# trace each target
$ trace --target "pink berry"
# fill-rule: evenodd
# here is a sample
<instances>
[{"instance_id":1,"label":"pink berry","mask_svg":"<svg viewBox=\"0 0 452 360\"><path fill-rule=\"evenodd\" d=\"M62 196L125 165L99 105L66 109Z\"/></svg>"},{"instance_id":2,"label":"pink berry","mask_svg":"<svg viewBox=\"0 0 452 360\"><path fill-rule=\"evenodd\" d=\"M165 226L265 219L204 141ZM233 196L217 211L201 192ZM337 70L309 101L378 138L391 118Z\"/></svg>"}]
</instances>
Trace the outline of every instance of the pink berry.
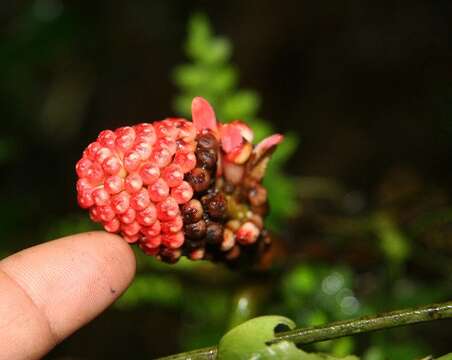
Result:
<instances>
[{"instance_id":1,"label":"pink berry","mask_svg":"<svg viewBox=\"0 0 452 360\"><path fill-rule=\"evenodd\" d=\"M124 234L123 237L128 243L133 243L137 242L140 238L139 234L133 235L131 236Z\"/></svg>"},{"instance_id":2,"label":"pink berry","mask_svg":"<svg viewBox=\"0 0 452 360\"><path fill-rule=\"evenodd\" d=\"M133 222L129 224L124 224L121 226L121 230L128 236L132 236L131 237L138 234L141 228L141 226L137 223L139 222Z\"/></svg>"},{"instance_id":3,"label":"pink berry","mask_svg":"<svg viewBox=\"0 0 452 360\"><path fill-rule=\"evenodd\" d=\"M129 224L136 220L136 210L130 207L123 213L122 214L118 214L118 217L123 224Z\"/></svg>"},{"instance_id":4,"label":"pink berry","mask_svg":"<svg viewBox=\"0 0 452 360\"><path fill-rule=\"evenodd\" d=\"M154 147L154 149L149 159L151 163L155 164L156 165L160 168L162 168L166 166L170 163L172 158L172 153L167 149L169 148L161 147Z\"/></svg>"},{"instance_id":5,"label":"pink berry","mask_svg":"<svg viewBox=\"0 0 452 360\"><path fill-rule=\"evenodd\" d=\"M144 142L150 145L151 147L156 141L157 137L154 128L151 124L147 123L143 123L134 126L135 131L137 136L136 137L136 143Z\"/></svg>"},{"instance_id":6,"label":"pink berry","mask_svg":"<svg viewBox=\"0 0 452 360\"><path fill-rule=\"evenodd\" d=\"M94 201L90 191L86 191L78 194L77 201L78 199L78 204L83 208L88 208L94 205Z\"/></svg>"},{"instance_id":7,"label":"pink berry","mask_svg":"<svg viewBox=\"0 0 452 360\"><path fill-rule=\"evenodd\" d=\"M124 167L129 173L134 171L137 170L140 165L141 161L141 157L139 153L135 151L130 151L125 154L124 159Z\"/></svg>"},{"instance_id":8,"label":"pink berry","mask_svg":"<svg viewBox=\"0 0 452 360\"><path fill-rule=\"evenodd\" d=\"M168 247L169 248L174 249L178 248L182 246L184 242L184 235L182 231L177 232L173 234L174 233L164 234L162 236L162 244Z\"/></svg>"},{"instance_id":9,"label":"pink berry","mask_svg":"<svg viewBox=\"0 0 452 360\"><path fill-rule=\"evenodd\" d=\"M85 157L84 157L78 161L76 165L76 169L77 175L81 178L88 176L88 174L93 164L93 162L89 159Z\"/></svg>"},{"instance_id":10,"label":"pink berry","mask_svg":"<svg viewBox=\"0 0 452 360\"><path fill-rule=\"evenodd\" d=\"M149 144L149 143L141 141L135 145L134 150L140 157L142 161L144 161L148 159L152 152L152 145Z\"/></svg>"},{"instance_id":11,"label":"pink berry","mask_svg":"<svg viewBox=\"0 0 452 360\"><path fill-rule=\"evenodd\" d=\"M95 160L95 157L98 150L99 150L101 146L98 142L94 142L90 144L89 144L87 148L85 150L83 154L85 156L91 160Z\"/></svg>"},{"instance_id":12,"label":"pink berry","mask_svg":"<svg viewBox=\"0 0 452 360\"><path fill-rule=\"evenodd\" d=\"M106 191L107 191L111 194L116 194L123 190L124 186L124 180L121 176L114 175L105 179L104 183L104 187Z\"/></svg>"},{"instance_id":13,"label":"pink berry","mask_svg":"<svg viewBox=\"0 0 452 360\"><path fill-rule=\"evenodd\" d=\"M156 166L149 162L146 162L141 168L139 173L141 177L144 184L148 185L152 184L158 180L160 176L160 170L158 166Z\"/></svg>"},{"instance_id":14,"label":"pink berry","mask_svg":"<svg viewBox=\"0 0 452 360\"><path fill-rule=\"evenodd\" d=\"M93 198L94 201L97 206L104 206L108 204L110 199L110 194L103 188L98 188L94 190L93 190L92 194Z\"/></svg>"},{"instance_id":15,"label":"pink berry","mask_svg":"<svg viewBox=\"0 0 452 360\"><path fill-rule=\"evenodd\" d=\"M141 178L138 174L134 173L135 174L130 174L126 177L125 182L125 190L132 194L137 192L142 188L143 184L143 182Z\"/></svg>"},{"instance_id":16,"label":"pink berry","mask_svg":"<svg viewBox=\"0 0 452 360\"><path fill-rule=\"evenodd\" d=\"M123 128L119 128L115 131L116 137L115 144L118 149L124 152L128 150L133 146L135 139L136 135L134 129L131 127L121 127Z\"/></svg>"},{"instance_id":17,"label":"pink berry","mask_svg":"<svg viewBox=\"0 0 452 360\"><path fill-rule=\"evenodd\" d=\"M171 196L176 200L178 204L183 204L189 201L193 196L193 190L189 183L185 181L182 181L178 186L171 189Z\"/></svg>"},{"instance_id":18,"label":"pink berry","mask_svg":"<svg viewBox=\"0 0 452 360\"><path fill-rule=\"evenodd\" d=\"M164 221L169 221L173 219L178 215L180 214L180 212L179 207L177 201L175 199L171 197L167 197L166 199L161 202L157 204L157 216L159 220Z\"/></svg>"},{"instance_id":19,"label":"pink berry","mask_svg":"<svg viewBox=\"0 0 452 360\"><path fill-rule=\"evenodd\" d=\"M189 143L193 142L197 136L197 132L195 127L192 122L184 121L183 121L179 129L179 136L184 142Z\"/></svg>"},{"instance_id":20,"label":"pink berry","mask_svg":"<svg viewBox=\"0 0 452 360\"><path fill-rule=\"evenodd\" d=\"M186 173L192 170L196 167L197 160L195 154L192 152L179 152L175 155L173 163L178 165L181 166L183 172Z\"/></svg>"},{"instance_id":21,"label":"pink berry","mask_svg":"<svg viewBox=\"0 0 452 360\"><path fill-rule=\"evenodd\" d=\"M97 152L95 157L95 161L101 164L108 158L113 154L111 150L109 148L105 147L101 147Z\"/></svg>"},{"instance_id":22,"label":"pink berry","mask_svg":"<svg viewBox=\"0 0 452 360\"><path fill-rule=\"evenodd\" d=\"M150 202L149 194L147 190L143 188L141 188L138 193L135 194L131 197L130 204L131 207L138 211L144 210L145 208L149 206Z\"/></svg>"},{"instance_id":23,"label":"pink berry","mask_svg":"<svg viewBox=\"0 0 452 360\"><path fill-rule=\"evenodd\" d=\"M100 206L98 207L99 217L103 222L108 222L114 219L116 214L115 213L113 209L110 205L105 205L107 206Z\"/></svg>"},{"instance_id":24,"label":"pink berry","mask_svg":"<svg viewBox=\"0 0 452 360\"><path fill-rule=\"evenodd\" d=\"M102 164L103 171L107 174L114 175L118 174L122 167L120 160L115 156L111 156L107 158L106 158Z\"/></svg>"},{"instance_id":25,"label":"pink berry","mask_svg":"<svg viewBox=\"0 0 452 360\"><path fill-rule=\"evenodd\" d=\"M116 146L115 145L116 136L114 132L110 130L103 130L99 135L97 141L103 146L112 149Z\"/></svg>"},{"instance_id":26,"label":"pink berry","mask_svg":"<svg viewBox=\"0 0 452 360\"><path fill-rule=\"evenodd\" d=\"M179 131L179 130L172 121L168 119L169 120L165 120L154 123L154 128L158 137L169 137L173 139L176 139L178 135Z\"/></svg>"},{"instance_id":27,"label":"pink berry","mask_svg":"<svg viewBox=\"0 0 452 360\"><path fill-rule=\"evenodd\" d=\"M97 206L92 206L89 211L91 220L95 222L101 222L101 220L99 216L99 210Z\"/></svg>"},{"instance_id":28,"label":"pink berry","mask_svg":"<svg viewBox=\"0 0 452 360\"><path fill-rule=\"evenodd\" d=\"M116 218L115 218L110 221L105 223L104 225L104 229L109 232L113 233L117 232L120 228L120 221Z\"/></svg>"},{"instance_id":29,"label":"pink berry","mask_svg":"<svg viewBox=\"0 0 452 360\"><path fill-rule=\"evenodd\" d=\"M170 187L175 187L181 184L183 180L184 176L181 166L180 166L176 164L171 164L164 168L161 175L162 177L165 181Z\"/></svg>"},{"instance_id":30,"label":"pink berry","mask_svg":"<svg viewBox=\"0 0 452 360\"><path fill-rule=\"evenodd\" d=\"M156 220L151 226L143 227L141 230L142 233L147 237L154 237L160 234L161 230L161 224L159 220Z\"/></svg>"},{"instance_id":31,"label":"pink berry","mask_svg":"<svg viewBox=\"0 0 452 360\"><path fill-rule=\"evenodd\" d=\"M101 165L97 163L92 163L92 165L87 171L86 177L92 184L96 184L100 183L103 179L104 178L104 174Z\"/></svg>"},{"instance_id":32,"label":"pink berry","mask_svg":"<svg viewBox=\"0 0 452 360\"><path fill-rule=\"evenodd\" d=\"M144 247L151 248L157 248L161 243L162 242L161 235L155 235L157 236L150 237L146 237L144 241L142 243Z\"/></svg>"},{"instance_id":33,"label":"pink berry","mask_svg":"<svg viewBox=\"0 0 452 360\"><path fill-rule=\"evenodd\" d=\"M178 216L173 219L169 221L165 222L161 222L161 232L166 234L179 232L182 229L183 225L183 221L181 216Z\"/></svg>"},{"instance_id":34,"label":"pink berry","mask_svg":"<svg viewBox=\"0 0 452 360\"><path fill-rule=\"evenodd\" d=\"M162 137L164 138L159 138L159 139L156 145L157 148L166 148L172 156L173 155L174 155L177 149L177 145L176 141L172 138L168 137Z\"/></svg>"},{"instance_id":35,"label":"pink berry","mask_svg":"<svg viewBox=\"0 0 452 360\"><path fill-rule=\"evenodd\" d=\"M114 195L111 200L111 205L116 214L122 214L126 212L130 205L130 195L125 191L123 191L118 194Z\"/></svg>"},{"instance_id":36,"label":"pink berry","mask_svg":"<svg viewBox=\"0 0 452 360\"><path fill-rule=\"evenodd\" d=\"M150 226L154 224L156 222L157 218L157 211L155 205L152 203L150 203L149 206L137 213L137 214L136 218L138 223L144 226Z\"/></svg>"},{"instance_id":37,"label":"pink berry","mask_svg":"<svg viewBox=\"0 0 452 360\"><path fill-rule=\"evenodd\" d=\"M78 193L81 193L87 191L91 191L93 187L91 183L85 178L81 178L77 180L76 187Z\"/></svg>"},{"instance_id":38,"label":"pink berry","mask_svg":"<svg viewBox=\"0 0 452 360\"><path fill-rule=\"evenodd\" d=\"M152 201L155 202L163 201L164 199L168 197L169 193L169 187L163 179L159 178L155 183L151 184L148 188L149 196Z\"/></svg>"}]
</instances>

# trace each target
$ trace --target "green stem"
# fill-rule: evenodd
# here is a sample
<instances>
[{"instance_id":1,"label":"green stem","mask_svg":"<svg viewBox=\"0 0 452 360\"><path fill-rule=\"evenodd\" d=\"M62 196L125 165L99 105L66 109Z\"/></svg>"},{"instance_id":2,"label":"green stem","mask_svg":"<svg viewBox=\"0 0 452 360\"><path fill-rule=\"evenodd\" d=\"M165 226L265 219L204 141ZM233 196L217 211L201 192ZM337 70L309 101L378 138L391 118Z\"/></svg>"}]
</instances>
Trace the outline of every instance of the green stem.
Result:
<instances>
[{"instance_id":1,"label":"green stem","mask_svg":"<svg viewBox=\"0 0 452 360\"><path fill-rule=\"evenodd\" d=\"M285 340L293 342L297 344L305 344L327 340L363 333L413 324L448 318L452 318L452 301L439 304L434 304L415 308L389 312L373 316L364 317L356 319L335 322L322 326L309 327L278 334L276 338L267 343L270 344Z\"/></svg>"},{"instance_id":2,"label":"green stem","mask_svg":"<svg viewBox=\"0 0 452 360\"><path fill-rule=\"evenodd\" d=\"M341 337L391 328L442 319L448 318L452 318L452 301L448 301L443 303L396 311L350 320L334 322L326 325L297 329L290 331L277 334L275 338L266 343L269 345L282 341L290 341L299 344L305 344L334 339ZM169 356L161 359L172 360L213 360L217 358L217 347L214 346Z\"/></svg>"}]
</instances>

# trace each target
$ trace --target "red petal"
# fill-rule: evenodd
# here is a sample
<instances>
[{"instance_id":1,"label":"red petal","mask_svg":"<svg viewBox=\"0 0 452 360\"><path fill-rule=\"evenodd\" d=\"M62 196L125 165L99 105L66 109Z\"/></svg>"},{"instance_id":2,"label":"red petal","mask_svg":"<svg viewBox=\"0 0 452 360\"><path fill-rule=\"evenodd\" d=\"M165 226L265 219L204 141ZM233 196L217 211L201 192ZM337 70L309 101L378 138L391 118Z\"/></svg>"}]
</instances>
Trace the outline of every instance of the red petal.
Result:
<instances>
[{"instance_id":1,"label":"red petal","mask_svg":"<svg viewBox=\"0 0 452 360\"><path fill-rule=\"evenodd\" d=\"M212 130L213 132L217 132L217 128L216 117L213 109L211 105L204 98L200 97L195 97L192 102L192 119L194 124L196 128L199 132L203 130L208 129Z\"/></svg>"},{"instance_id":2,"label":"red petal","mask_svg":"<svg viewBox=\"0 0 452 360\"><path fill-rule=\"evenodd\" d=\"M228 153L240 147L243 143L243 139L240 128L231 124L227 124L222 126L220 131L221 133L221 145L223 150Z\"/></svg>"}]
</instances>

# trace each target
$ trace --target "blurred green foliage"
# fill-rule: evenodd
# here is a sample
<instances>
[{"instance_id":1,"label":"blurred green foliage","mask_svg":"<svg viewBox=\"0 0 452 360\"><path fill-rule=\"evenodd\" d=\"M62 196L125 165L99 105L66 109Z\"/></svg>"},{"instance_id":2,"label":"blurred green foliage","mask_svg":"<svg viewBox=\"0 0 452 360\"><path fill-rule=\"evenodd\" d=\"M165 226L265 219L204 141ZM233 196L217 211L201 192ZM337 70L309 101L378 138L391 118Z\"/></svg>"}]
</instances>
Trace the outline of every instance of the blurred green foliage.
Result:
<instances>
[{"instance_id":1,"label":"blurred green foliage","mask_svg":"<svg viewBox=\"0 0 452 360\"><path fill-rule=\"evenodd\" d=\"M188 27L188 35L185 50L190 63L178 66L174 71L174 80L180 91L174 102L176 112L186 117L190 117L191 101L196 96L206 97L213 106L220 121L225 122L236 120L245 120L254 131L256 141L259 141L275 132L270 122L260 119L258 115L262 99L255 91L238 88L239 80L239 72L230 62L232 54L232 45L227 38L215 36L207 17L202 14L196 14L191 17ZM290 133L285 135L285 139L275 153L270 163L265 180L265 184L269 190L270 215L267 221L269 227L276 230L281 230L287 219L296 216L299 208L295 180L284 171L284 167L296 149L299 141L296 135Z\"/></svg>"},{"instance_id":2,"label":"blurred green foliage","mask_svg":"<svg viewBox=\"0 0 452 360\"><path fill-rule=\"evenodd\" d=\"M412 197L383 202L379 190L369 188L370 205L357 209L350 205L351 198L337 178L303 179L297 183L285 171L299 143L298 137L289 133L274 155L266 178L272 210L268 225L295 238L281 267L262 275L232 272L209 263L184 260L173 266L163 264L136 251L138 263L137 278L115 307L116 311L128 315L138 308L143 319L151 307L166 315L176 314L177 320L164 325L184 350L216 344L229 328L257 315L277 313L295 320L298 326L314 325L356 316L444 300L452 296L450 250L452 214L446 191L431 192L432 183L414 191ZM98 75L101 80L96 91L101 92L116 82L112 80L131 54L126 46L97 59L98 45L116 38L104 24L92 27L97 18L82 17L60 1L33 1L18 12L16 24L0 43L0 110L3 121L0 137L0 165L5 172L0 205L0 226L2 233L0 256L44 240L98 228L83 211L77 212L73 188L73 164L89 138L76 138L82 133L86 136L98 133L101 122L86 125L94 117L110 117L112 113L93 107L88 115L83 110ZM188 64L177 66L172 75L179 92L173 104L177 114L189 117L191 98L203 95L213 104L221 121L243 119L253 127L257 141L276 131L271 122L259 118L262 100L255 91L240 88L238 68L231 64L232 45L228 38L215 35L206 16L198 14L190 19L185 49ZM306 347L306 351L331 353L335 357L357 352L365 360L397 359L410 360L432 354L436 338L449 333L447 325L430 332L408 328L353 338L346 338ZM390 195L404 193L416 179L408 178L408 184L390 187ZM286 220L299 215L299 199L302 195L303 215L294 222L305 226L298 228ZM359 177L373 178L379 163L366 170ZM374 183L387 190L386 174ZM145 333L145 337L165 341L156 334ZM123 53L128 53L116 63L109 61ZM328 96L315 99L323 106ZM109 96L101 99L110 109ZM451 355L445 355L441 360L451 359ZM86 58L91 50L94 58ZM130 30L129 38L137 34ZM346 161L355 159L349 154ZM117 333L116 325L110 331Z\"/></svg>"}]
</instances>

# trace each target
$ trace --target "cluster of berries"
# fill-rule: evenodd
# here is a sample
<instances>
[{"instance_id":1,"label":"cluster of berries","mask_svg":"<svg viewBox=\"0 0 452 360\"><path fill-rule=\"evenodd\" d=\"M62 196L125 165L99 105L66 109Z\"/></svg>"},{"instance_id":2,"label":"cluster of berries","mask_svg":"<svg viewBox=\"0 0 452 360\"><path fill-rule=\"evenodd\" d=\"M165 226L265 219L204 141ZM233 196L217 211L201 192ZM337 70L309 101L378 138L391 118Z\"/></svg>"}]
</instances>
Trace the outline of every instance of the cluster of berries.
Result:
<instances>
[{"instance_id":1,"label":"cluster of berries","mask_svg":"<svg viewBox=\"0 0 452 360\"><path fill-rule=\"evenodd\" d=\"M230 124L217 124L214 111L205 99L195 98L192 105L193 122L178 118L174 118L101 132L96 141L89 145L76 165L78 202L81 207L89 210L91 219L102 224L107 232L120 233L129 243L137 243L144 252L170 263L176 262L183 254L194 260L206 259L217 261L235 262L240 258L259 255L269 246L270 238L262 222L267 210L267 190L260 184L271 153L282 139L282 135L272 135L253 148L253 133L247 125L237 121Z\"/></svg>"}]
</instances>

